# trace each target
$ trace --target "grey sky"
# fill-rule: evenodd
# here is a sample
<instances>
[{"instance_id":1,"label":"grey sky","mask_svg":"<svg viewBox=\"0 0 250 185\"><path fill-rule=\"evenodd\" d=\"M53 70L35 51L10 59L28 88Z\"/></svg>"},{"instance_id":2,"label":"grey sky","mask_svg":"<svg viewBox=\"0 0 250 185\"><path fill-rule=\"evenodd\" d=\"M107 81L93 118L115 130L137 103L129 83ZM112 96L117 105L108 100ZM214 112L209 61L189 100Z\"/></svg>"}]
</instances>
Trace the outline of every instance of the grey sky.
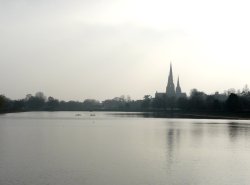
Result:
<instances>
[{"instance_id":1,"label":"grey sky","mask_svg":"<svg viewBox=\"0 0 250 185\"><path fill-rule=\"evenodd\" d=\"M54 1L50 0L37 1L33 0L0 0L0 60L1 72L0 77L1 93L11 98L22 98L27 94L42 91L46 94L62 99L82 100L88 98L104 99L122 95L129 95L134 99L141 98L146 94L153 94L157 91L165 91L169 69L170 60L172 60L175 81L179 75L183 91L189 92L191 88L197 88L208 93L225 90L233 87L237 89L241 88L246 84L250 84L250 58L249 54L250 44L249 2L245 1L200 1L196 0L186 1L170 1L156 0L152 1L134 0L123 0L109 1L99 0L74 1L58 0Z\"/></svg>"}]
</instances>

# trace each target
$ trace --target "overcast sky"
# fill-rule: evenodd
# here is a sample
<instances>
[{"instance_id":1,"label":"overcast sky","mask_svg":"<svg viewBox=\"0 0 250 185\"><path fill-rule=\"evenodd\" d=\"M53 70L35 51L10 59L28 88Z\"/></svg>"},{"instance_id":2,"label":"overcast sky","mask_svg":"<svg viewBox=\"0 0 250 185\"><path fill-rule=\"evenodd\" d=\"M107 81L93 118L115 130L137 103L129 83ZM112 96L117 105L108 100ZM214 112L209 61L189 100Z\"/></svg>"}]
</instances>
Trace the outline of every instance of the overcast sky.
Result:
<instances>
[{"instance_id":1,"label":"overcast sky","mask_svg":"<svg viewBox=\"0 0 250 185\"><path fill-rule=\"evenodd\" d=\"M193 0L96 0L0 0L0 93L14 99L22 98L29 93L33 94L38 91L42 91L47 95L66 100L80 100L91 98L102 100L122 95L129 95L134 99L142 98L146 94L154 95L155 91L164 92L166 87L170 61L172 61L175 82L179 74L182 90L188 93L193 87L211 94L217 90L221 92L230 88L242 89L245 84L250 84L250 5L249 1L211 0L207 1Z\"/></svg>"}]
</instances>

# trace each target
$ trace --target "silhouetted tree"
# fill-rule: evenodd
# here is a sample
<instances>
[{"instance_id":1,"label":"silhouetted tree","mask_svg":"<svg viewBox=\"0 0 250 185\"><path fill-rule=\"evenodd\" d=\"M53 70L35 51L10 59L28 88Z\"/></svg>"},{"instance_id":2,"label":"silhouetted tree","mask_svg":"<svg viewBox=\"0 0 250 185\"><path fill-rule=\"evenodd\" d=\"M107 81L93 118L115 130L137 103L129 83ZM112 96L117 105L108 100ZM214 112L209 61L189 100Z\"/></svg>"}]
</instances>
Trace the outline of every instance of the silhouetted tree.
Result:
<instances>
[{"instance_id":1,"label":"silhouetted tree","mask_svg":"<svg viewBox=\"0 0 250 185\"><path fill-rule=\"evenodd\" d=\"M46 98L42 92L37 92L35 96L29 95L31 94L26 95L26 109L29 110L43 110L45 104Z\"/></svg>"},{"instance_id":2,"label":"silhouetted tree","mask_svg":"<svg viewBox=\"0 0 250 185\"><path fill-rule=\"evenodd\" d=\"M216 98L213 102L213 105L212 110L219 111L223 110L222 109L222 103L217 99Z\"/></svg>"},{"instance_id":3,"label":"silhouetted tree","mask_svg":"<svg viewBox=\"0 0 250 185\"><path fill-rule=\"evenodd\" d=\"M144 97L141 105L142 109L147 110L151 107L152 97L149 95L145 95Z\"/></svg>"},{"instance_id":4,"label":"silhouetted tree","mask_svg":"<svg viewBox=\"0 0 250 185\"><path fill-rule=\"evenodd\" d=\"M130 105L131 101L130 97L129 96L125 97L123 94L122 96L113 98L113 99L104 100L102 103L102 106L105 111L105 109L110 110L125 110L131 107Z\"/></svg>"},{"instance_id":5,"label":"silhouetted tree","mask_svg":"<svg viewBox=\"0 0 250 185\"><path fill-rule=\"evenodd\" d=\"M231 95L229 94L236 94L236 90L233 88L231 88L226 91L225 92L226 95L229 96Z\"/></svg>"},{"instance_id":6,"label":"silhouetted tree","mask_svg":"<svg viewBox=\"0 0 250 185\"><path fill-rule=\"evenodd\" d=\"M142 100L131 100L128 102L126 103L130 105L128 106L127 104L126 107L127 107L129 111L140 111L141 109Z\"/></svg>"},{"instance_id":7,"label":"silhouetted tree","mask_svg":"<svg viewBox=\"0 0 250 185\"><path fill-rule=\"evenodd\" d=\"M152 107L157 110L165 110L166 108L166 96L161 96L163 97L155 97L152 101Z\"/></svg>"},{"instance_id":8,"label":"silhouetted tree","mask_svg":"<svg viewBox=\"0 0 250 185\"><path fill-rule=\"evenodd\" d=\"M187 97L181 97L177 99L177 108L181 109L182 110L187 110L188 108L188 101Z\"/></svg>"},{"instance_id":9,"label":"silhouetted tree","mask_svg":"<svg viewBox=\"0 0 250 185\"><path fill-rule=\"evenodd\" d=\"M20 99L22 100L16 100L12 101L12 111L15 112L24 111L25 109L24 110L25 106L25 102L24 99Z\"/></svg>"},{"instance_id":10,"label":"silhouetted tree","mask_svg":"<svg viewBox=\"0 0 250 185\"><path fill-rule=\"evenodd\" d=\"M248 85L245 85L242 90L241 95L244 96L249 96L250 95L250 91L248 87Z\"/></svg>"},{"instance_id":11,"label":"silhouetted tree","mask_svg":"<svg viewBox=\"0 0 250 185\"><path fill-rule=\"evenodd\" d=\"M73 111L96 110L125 111L144 111L153 110L157 111L162 110L175 110L179 109L188 112L192 111L223 112L221 111L227 112L240 113L244 115L248 114L250 110L250 91L247 85L240 92L239 89L236 95L236 90L230 89L221 95L218 91L214 94L208 95L196 89L192 90L189 97L182 97L178 98L174 97L169 97L165 94L158 94L158 97L153 98L149 95L145 95L142 100L133 100L128 96L124 96L116 97L112 99L105 100L102 102L92 99L87 99L81 102L77 101L60 101L52 97L46 98L43 92L37 92L34 96L30 94L26 95L25 99L15 100L8 99L4 95L0 95L0 113L6 112L29 111L41 111L45 110L54 111Z\"/></svg>"},{"instance_id":12,"label":"silhouetted tree","mask_svg":"<svg viewBox=\"0 0 250 185\"><path fill-rule=\"evenodd\" d=\"M12 111L13 101L3 95L0 95L0 112L3 112L1 113L6 112L10 112Z\"/></svg>"},{"instance_id":13,"label":"silhouetted tree","mask_svg":"<svg viewBox=\"0 0 250 185\"><path fill-rule=\"evenodd\" d=\"M48 96L48 100L46 104L46 110L53 111L58 110L59 106L59 100L56 99L50 96L49 98Z\"/></svg>"},{"instance_id":14,"label":"silhouetted tree","mask_svg":"<svg viewBox=\"0 0 250 185\"><path fill-rule=\"evenodd\" d=\"M88 99L84 100L83 104L83 108L86 110L96 110L101 108L101 103L99 101L92 99Z\"/></svg>"},{"instance_id":15,"label":"silhouetted tree","mask_svg":"<svg viewBox=\"0 0 250 185\"><path fill-rule=\"evenodd\" d=\"M191 93L189 101L189 108L193 110L204 110L206 108L205 103L206 94L197 90L198 89L195 89L191 90Z\"/></svg>"},{"instance_id":16,"label":"silhouetted tree","mask_svg":"<svg viewBox=\"0 0 250 185\"><path fill-rule=\"evenodd\" d=\"M226 101L226 109L231 112L233 112L240 111L241 109L241 103L239 98L238 95L237 95L233 93L232 92Z\"/></svg>"},{"instance_id":17,"label":"silhouetted tree","mask_svg":"<svg viewBox=\"0 0 250 185\"><path fill-rule=\"evenodd\" d=\"M46 101L46 97L43 92L37 92L35 95L35 97L44 101L45 102Z\"/></svg>"},{"instance_id":18,"label":"silhouetted tree","mask_svg":"<svg viewBox=\"0 0 250 185\"><path fill-rule=\"evenodd\" d=\"M4 95L0 95L0 112L3 112L4 111L4 107L6 102L6 97Z\"/></svg>"},{"instance_id":19,"label":"silhouetted tree","mask_svg":"<svg viewBox=\"0 0 250 185\"><path fill-rule=\"evenodd\" d=\"M169 109L174 110L172 109L176 108L176 98L173 96L174 97L168 96L167 95L165 99L167 100L165 100L166 108Z\"/></svg>"}]
</instances>

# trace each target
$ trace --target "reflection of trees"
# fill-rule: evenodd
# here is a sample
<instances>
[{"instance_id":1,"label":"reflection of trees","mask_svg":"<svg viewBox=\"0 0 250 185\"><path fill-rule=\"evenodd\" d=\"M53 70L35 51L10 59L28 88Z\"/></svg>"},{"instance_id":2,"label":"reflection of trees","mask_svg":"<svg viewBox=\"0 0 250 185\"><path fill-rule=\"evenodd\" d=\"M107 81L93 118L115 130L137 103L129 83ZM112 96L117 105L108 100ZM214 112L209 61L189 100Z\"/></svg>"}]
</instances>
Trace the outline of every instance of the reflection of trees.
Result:
<instances>
[{"instance_id":1,"label":"reflection of trees","mask_svg":"<svg viewBox=\"0 0 250 185\"><path fill-rule=\"evenodd\" d=\"M228 130L229 136L231 140L235 140L240 138L243 137L250 137L250 126L249 124L245 124L233 122L229 123L228 124Z\"/></svg>"}]
</instances>

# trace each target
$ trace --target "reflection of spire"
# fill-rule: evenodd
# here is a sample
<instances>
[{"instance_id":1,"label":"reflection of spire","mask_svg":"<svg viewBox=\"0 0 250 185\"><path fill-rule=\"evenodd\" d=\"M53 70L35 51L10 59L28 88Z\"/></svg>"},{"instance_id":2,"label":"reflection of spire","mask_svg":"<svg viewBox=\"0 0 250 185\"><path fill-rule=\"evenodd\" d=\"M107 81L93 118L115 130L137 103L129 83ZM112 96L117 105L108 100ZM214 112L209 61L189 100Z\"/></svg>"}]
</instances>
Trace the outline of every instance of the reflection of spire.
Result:
<instances>
[{"instance_id":1,"label":"reflection of spire","mask_svg":"<svg viewBox=\"0 0 250 185\"><path fill-rule=\"evenodd\" d=\"M168 128L166 134L166 156L167 168L170 168L171 170L171 166L174 160L178 155L175 153L179 151L177 150L179 146L180 140L180 136L181 132L180 129L170 128Z\"/></svg>"},{"instance_id":2,"label":"reflection of spire","mask_svg":"<svg viewBox=\"0 0 250 185\"><path fill-rule=\"evenodd\" d=\"M170 63L170 70L168 78L168 83L166 89L166 94L169 96L175 96L175 86L173 82L173 76L172 67L172 63Z\"/></svg>"},{"instance_id":3,"label":"reflection of spire","mask_svg":"<svg viewBox=\"0 0 250 185\"><path fill-rule=\"evenodd\" d=\"M167 135L167 143L168 157L168 158L170 162L174 159L172 159L173 155L174 141L174 129L169 129Z\"/></svg>"}]
</instances>

